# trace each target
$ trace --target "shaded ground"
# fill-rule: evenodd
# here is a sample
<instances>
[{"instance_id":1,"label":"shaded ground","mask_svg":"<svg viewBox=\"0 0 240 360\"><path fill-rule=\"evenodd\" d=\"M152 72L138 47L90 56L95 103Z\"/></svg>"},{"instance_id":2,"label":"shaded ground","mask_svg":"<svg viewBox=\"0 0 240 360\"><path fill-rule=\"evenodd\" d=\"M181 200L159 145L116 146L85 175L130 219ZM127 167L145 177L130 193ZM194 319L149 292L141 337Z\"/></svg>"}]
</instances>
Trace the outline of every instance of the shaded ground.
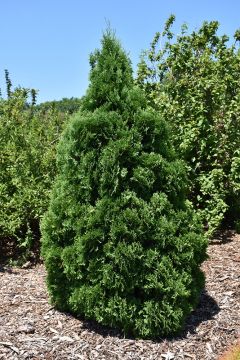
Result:
<instances>
[{"instance_id":1,"label":"shaded ground","mask_svg":"<svg viewBox=\"0 0 240 360\"><path fill-rule=\"evenodd\" d=\"M240 236L230 232L212 242L208 250L210 258L203 265L203 269L206 275L206 288L202 293L199 306L190 316L182 333L178 338L164 339L158 342L124 339L116 332L89 322L85 322L72 317L71 315L58 312L49 304L45 284L45 271L42 264L32 268L18 268L0 267L0 359L36 359L52 359L57 360L70 359L94 359L121 360L186 359L206 360L215 359L240 337Z\"/></svg>"}]
</instances>

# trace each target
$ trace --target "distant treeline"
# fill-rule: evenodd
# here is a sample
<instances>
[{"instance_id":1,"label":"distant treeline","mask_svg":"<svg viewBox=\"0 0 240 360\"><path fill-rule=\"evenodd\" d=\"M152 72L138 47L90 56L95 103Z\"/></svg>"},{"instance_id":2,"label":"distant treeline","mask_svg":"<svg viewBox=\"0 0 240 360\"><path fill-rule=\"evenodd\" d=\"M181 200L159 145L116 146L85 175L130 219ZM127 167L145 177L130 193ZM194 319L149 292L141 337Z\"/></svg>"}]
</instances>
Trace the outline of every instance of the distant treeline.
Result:
<instances>
[{"instance_id":1,"label":"distant treeline","mask_svg":"<svg viewBox=\"0 0 240 360\"><path fill-rule=\"evenodd\" d=\"M48 111L50 109L54 109L61 112L65 113L72 114L80 109L81 103L82 102L81 98L72 97L70 98L64 98L60 100L48 101L38 104L35 108L39 110L46 111Z\"/></svg>"}]
</instances>

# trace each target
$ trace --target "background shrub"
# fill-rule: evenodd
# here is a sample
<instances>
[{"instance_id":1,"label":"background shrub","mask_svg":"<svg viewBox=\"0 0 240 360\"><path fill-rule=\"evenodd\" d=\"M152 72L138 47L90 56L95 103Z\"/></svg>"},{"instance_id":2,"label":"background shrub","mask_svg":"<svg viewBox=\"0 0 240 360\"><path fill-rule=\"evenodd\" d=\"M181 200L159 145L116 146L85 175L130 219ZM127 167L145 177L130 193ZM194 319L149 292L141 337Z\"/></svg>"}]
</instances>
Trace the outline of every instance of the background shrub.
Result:
<instances>
[{"instance_id":1,"label":"background shrub","mask_svg":"<svg viewBox=\"0 0 240 360\"><path fill-rule=\"evenodd\" d=\"M169 139L166 123L156 112L146 109L144 96L133 84L132 72L129 60L120 45L111 32L107 32L103 37L101 50L95 52L91 57L90 86L84 99L82 111L74 116L67 127L59 145L57 154L58 174L52 192L50 206L42 221L42 252L47 270L47 283L52 302L61 310L66 310L89 319L94 319L102 324L119 328L126 334L147 338L174 333L180 329L186 317L197 303L199 293L204 284L204 278L199 266L206 257L206 241L202 234L202 228L194 212L185 200L186 180L185 170L182 162L177 160Z\"/></svg>"},{"instance_id":2,"label":"background shrub","mask_svg":"<svg viewBox=\"0 0 240 360\"><path fill-rule=\"evenodd\" d=\"M176 38L171 30L175 17L171 16L166 23L164 31L156 34L150 49L143 56L138 69L138 77L137 81L144 90L148 98L148 103L163 114L165 118L172 127L172 137L178 153L187 163L191 186L190 198L199 211L211 236L225 218L233 222L239 219L240 209L240 159L239 154L240 138L240 54L237 44L240 38L238 30L229 44L229 38L225 35L221 36L217 34L219 25L217 21L205 22L199 30L188 34L186 25L182 26L181 34Z\"/></svg>"},{"instance_id":3,"label":"background shrub","mask_svg":"<svg viewBox=\"0 0 240 360\"><path fill-rule=\"evenodd\" d=\"M12 91L8 82L8 99L0 99L0 201L1 205L0 212L0 238L2 257L5 247L6 249L11 245L13 252L26 256L30 255L30 249L39 249L39 221L42 215L46 210L52 181L55 175L55 148L64 124L66 117L53 110L44 113L35 110L34 104L29 103L29 94L33 93L32 101L35 102L35 92L27 89L18 88ZM9 80L8 73L7 74L7 80Z\"/></svg>"}]
</instances>

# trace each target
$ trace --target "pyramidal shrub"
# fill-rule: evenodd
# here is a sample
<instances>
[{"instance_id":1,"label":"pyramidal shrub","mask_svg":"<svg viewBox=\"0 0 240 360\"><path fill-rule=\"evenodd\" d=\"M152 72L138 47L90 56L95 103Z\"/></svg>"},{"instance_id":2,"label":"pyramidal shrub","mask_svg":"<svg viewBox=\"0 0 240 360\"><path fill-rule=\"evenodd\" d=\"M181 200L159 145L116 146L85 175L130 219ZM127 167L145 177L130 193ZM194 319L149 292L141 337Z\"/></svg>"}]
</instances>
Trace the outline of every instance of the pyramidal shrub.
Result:
<instances>
[{"instance_id":1,"label":"pyramidal shrub","mask_svg":"<svg viewBox=\"0 0 240 360\"><path fill-rule=\"evenodd\" d=\"M47 271L47 283L52 302L58 309L70 312L86 319L92 319L102 324L120 329L126 334L142 338L151 338L174 333L180 330L186 317L196 305L199 294L204 284L204 277L199 266L206 257L206 241L202 233L202 228L195 214L185 200L186 186L187 182L183 163L177 159L169 140L167 127L160 115L147 109L143 95L134 85L130 61L113 34L108 30L102 38L102 48L91 56L90 86L83 101L82 110L74 115L63 135L58 148L58 175L53 188L49 208L42 221L42 252Z\"/></svg>"}]
</instances>

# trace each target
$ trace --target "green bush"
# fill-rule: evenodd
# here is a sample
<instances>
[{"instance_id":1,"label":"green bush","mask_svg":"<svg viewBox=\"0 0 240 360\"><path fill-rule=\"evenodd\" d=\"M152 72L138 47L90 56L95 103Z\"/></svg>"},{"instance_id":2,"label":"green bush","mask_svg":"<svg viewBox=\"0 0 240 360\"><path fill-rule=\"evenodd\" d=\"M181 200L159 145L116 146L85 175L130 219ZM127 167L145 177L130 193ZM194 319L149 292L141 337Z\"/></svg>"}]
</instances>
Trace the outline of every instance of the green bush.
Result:
<instances>
[{"instance_id":1,"label":"green bush","mask_svg":"<svg viewBox=\"0 0 240 360\"><path fill-rule=\"evenodd\" d=\"M144 338L151 338L174 333L181 329L186 317L197 303L199 294L204 284L204 277L199 266L206 257L206 240L202 233L202 227L190 206L185 200L186 176L183 163L177 160L168 137L168 130L162 118L153 111L146 109L143 95L133 84L132 72L129 60L116 39L111 33L107 32L103 37L101 50L94 53L91 59L90 87L84 100L82 112L74 116L66 129L59 145L57 154L58 174L52 192L50 206L42 221L42 251L47 271L47 283L52 302L58 308L122 330L126 334Z\"/></svg>"},{"instance_id":2,"label":"green bush","mask_svg":"<svg viewBox=\"0 0 240 360\"><path fill-rule=\"evenodd\" d=\"M28 104L28 99L30 91L28 89L18 88L12 91L8 85L8 99L0 99L0 151L1 155L0 162L0 241L2 248L8 248L8 243L10 244L14 252L26 256L30 255L30 250L39 248L39 239L40 235L39 226L39 222L42 215L46 210L49 199L49 195L52 181L55 175L56 166L55 163L55 153L56 143L60 135L63 124L66 117L60 117L56 111L50 111L44 114L35 110L34 105Z\"/></svg>"},{"instance_id":3,"label":"green bush","mask_svg":"<svg viewBox=\"0 0 240 360\"><path fill-rule=\"evenodd\" d=\"M190 196L191 200L199 211L208 229L208 234L212 236L214 232L226 218L231 221L239 219L240 207L240 183L239 170L240 158L239 153L240 139L240 54L237 44L240 38L238 30L229 45L229 39L226 35L218 36L218 22L204 22L199 30L188 34L186 25L183 26L181 34L175 37L171 30L171 26L174 21L174 16L171 16L167 22L164 31L156 34L150 49L143 57L138 69L138 82L147 94L149 104L161 112L166 120L172 127L173 140L178 153L187 162L189 176L191 181Z\"/></svg>"}]
</instances>

